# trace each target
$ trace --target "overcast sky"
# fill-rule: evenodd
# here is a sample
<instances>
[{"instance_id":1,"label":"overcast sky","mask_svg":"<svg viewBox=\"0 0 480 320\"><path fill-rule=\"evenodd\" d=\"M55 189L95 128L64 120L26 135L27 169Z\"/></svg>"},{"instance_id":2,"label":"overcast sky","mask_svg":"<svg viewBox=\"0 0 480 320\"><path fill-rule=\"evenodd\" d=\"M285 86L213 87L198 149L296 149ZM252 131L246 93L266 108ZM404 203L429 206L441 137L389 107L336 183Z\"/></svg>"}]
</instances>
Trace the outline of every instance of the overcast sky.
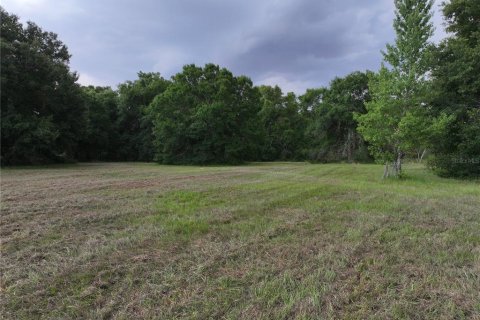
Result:
<instances>
[{"instance_id":1,"label":"overcast sky","mask_svg":"<svg viewBox=\"0 0 480 320\"><path fill-rule=\"evenodd\" d=\"M71 69L79 72L81 84L108 85L113 87L126 80L134 80L138 71L156 71L168 78L181 70L183 65L193 63L200 65L212 62L228 68L236 75L247 75L257 84L277 84L285 91L292 91L301 94L305 89L327 85L335 76L343 76L355 70L377 70L382 59L380 50L395 39L392 24L394 13L393 0L120 0L2 0L1 4L7 12L19 15L22 22L29 20L34 21L45 30L55 32L68 47L71 55ZM433 40L437 42L445 35L437 0L435 7L434 21L436 32Z\"/></svg>"}]
</instances>

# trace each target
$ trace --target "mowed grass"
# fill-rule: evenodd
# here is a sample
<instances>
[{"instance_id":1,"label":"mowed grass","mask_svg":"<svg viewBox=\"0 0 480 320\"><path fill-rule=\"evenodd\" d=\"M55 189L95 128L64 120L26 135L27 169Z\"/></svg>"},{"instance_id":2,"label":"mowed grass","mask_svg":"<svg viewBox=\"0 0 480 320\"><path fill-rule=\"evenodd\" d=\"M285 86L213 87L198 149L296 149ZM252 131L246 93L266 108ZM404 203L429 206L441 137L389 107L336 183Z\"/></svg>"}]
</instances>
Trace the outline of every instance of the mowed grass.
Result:
<instances>
[{"instance_id":1,"label":"mowed grass","mask_svg":"<svg viewBox=\"0 0 480 320\"><path fill-rule=\"evenodd\" d=\"M407 179L381 181L382 167L377 165L314 165L299 163L270 163L231 167L160 166L156 164L104 163L42 168L4 169L1 174L1 307L2 317L10 319L59 318L177 319L480 319L480 182L437 178L420 165L406 166Z\"/></svg>"}]
</instances>

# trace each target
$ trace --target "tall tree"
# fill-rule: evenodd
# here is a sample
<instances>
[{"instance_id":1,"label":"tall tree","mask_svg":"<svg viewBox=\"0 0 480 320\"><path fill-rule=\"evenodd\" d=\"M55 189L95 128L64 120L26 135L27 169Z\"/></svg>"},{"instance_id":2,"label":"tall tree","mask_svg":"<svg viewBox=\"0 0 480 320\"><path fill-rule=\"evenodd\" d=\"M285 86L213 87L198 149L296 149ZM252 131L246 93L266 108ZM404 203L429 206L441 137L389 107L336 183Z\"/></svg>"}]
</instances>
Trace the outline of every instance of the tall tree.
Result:
<instances>
[{"instance_id":1,"label":"tall tree","mask_svg":"<svg viewBox=\"0 0 480 320\"><path fill-rule=\"evenodd\" d=\"M430 69L430 58L431 46L429 39L433 33L433 26L431 22L433 0L395 0L395 17L393 25L396 33L395 44L387 45L386 52L383 52L384 58L389 67L383 64L378 74L370 76L369 87L372 100L366 104L367 113L356 117L359 123L358 130L369 144L371 151L377 160L384 162L386 166L385 175L389 175L388 163L393 162L394 175L401 176L402 164L402 159L413 144L411 140L411 133L415 132L427 134L428 130L422 129L431 125L426 117L425 95L428 91L427 75ZM426 141L427 138L415 137L419 141ZM425 121L410 121L422 118Z\"/></svg>"},{"instance_id":2,"label":"tall tree","mask_svg":"<svg viewBox=\"0 0 480 320\"><path fill-rule=\"evenodd\" d=\"M455 34L456 37L463 39L470 43L472 45L477 45L480 37L480 2L475 0L451 0L451 1L443 3L443 13L448 23L447 30Z\"/></svg>"},{"instance_id":3,"label":"tall tree","mask_svg":"<svg viewBox=\"0 0 480 320\"><path fill-rule=\"evenodd\" d=\"M362 114L366 112L365 103L369 101L368 76L369 72L365 73L359 72L354 72L343 78L336 78L330 83L330 87L315 91L309 90L305 95L300 97L304 110L311 110L310 121L307 129L308 151L307 153L309 160L326 162L331 161L368 161L369 157L365 142L356 130L357 124L354 118L355 113Z\"/></svg>"},{"instance_id":4,"label":"tall tree","mask_svg":"<svg viewBox=\"0 0 480 320\"><path fill-rule=\"evenodd\" d=\"M138 160L143 161L152 161L154 157L153 134L152 121L146 109L156 96L164 92L169 85L169 81L161 77L159 73L149 73L139 72L137 81L127 81L119 86L118 125L120 137L120 141L119 158L123 160L134 161Z\"/></svg>"},{"instance_id":5,"label":"tall tree","mask_svg":"<svg viewBox=\"0 0 480 320\"><path fill-rule=\"evenodd\" d=\"M18 17L10 14L0 7L1 39L1 148L1 164L33 164L57 161L65 161L73 159L77 144L84 131L85 120L80 88L76 83L77 75L70 72L68 64L70 56L66 47L58 38L56 34L44 31L34 23L28 22L25 27L20 23Z\"/></svg>"},{"instance_id":6,"label":"tall tree","mask_svg":"<svg viewBox=\"0 0 480 320\"><path fill-rule=\"evenodd\" d=\"M298 100L294 94L290 93L284 95L279 87L262 86L259 88L261 95L261 102L262 108L259 114L261 123L264 130L263 135L263 143L261 153L261 159L269 161L276 160L293 160L301 158L302 146L304 143L304 120L300 113Z\"/></svg>"},{"instance_id":7,"label":"tall tree","mask_svg":"<svg viewBox=\"0 0 480 320\"><path fill-rule=\"evenodd\" d=\"M243 76L235 77L228 70L212 64L208 64L203 68L192 65L184 66L183 71L172 78L172 83L165 92L155 98L149 110L154 122L156 160L162 163L191 164L224 163L237 163L258 158L257 147L259 137L258 131L259 126L257 114L259 110L259 94L257 89L253 87L251 80Z\"/></svg>"},{"instance_id":8,"label":"tall tree","mask_svg":"<svg viewBox=\"0 0 480 320\"><path fill-rule=\"evenodd\" d=\"M433 156L429 164L440 174L447 176L467 177L480 176L480 59L480 2L476 0L453 0L444 4L443 12L447 21L447 30L453 34L443 41L437 51L432 76L434 85L433 100L437 113L446 112L454 118L448 125L441 137L432 147Z\"/></svg>"},{"instance_id":9,"label":"tall tree","mask_svg":"<svg viewBox=\"0 0 480 320\"><path fill-rule=\"evenodd\" d=\"M118 154L123 146L119 144L119 135L117 123L118 115L118 94L109 87L97 87L89 86L87 87L82 87L83 95L83 99L86 109L85 111L87 120L85 133L82 138L79 144L77 154L77 159L81 161L102 160L102 161L111 160L119 160Z\"/></svg>"}]
</instances>

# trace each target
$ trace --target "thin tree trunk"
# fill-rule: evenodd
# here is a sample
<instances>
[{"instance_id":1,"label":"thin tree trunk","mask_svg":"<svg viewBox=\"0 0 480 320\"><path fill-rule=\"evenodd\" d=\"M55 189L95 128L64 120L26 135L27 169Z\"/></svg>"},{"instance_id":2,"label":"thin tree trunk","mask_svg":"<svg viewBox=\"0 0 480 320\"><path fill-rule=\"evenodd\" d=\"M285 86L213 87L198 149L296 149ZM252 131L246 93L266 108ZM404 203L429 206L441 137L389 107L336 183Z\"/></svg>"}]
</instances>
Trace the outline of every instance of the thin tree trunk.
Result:
<instances>
[{"instance_id":1,"label":"thin tree trunk","mask_svg":"<svg viewBox=\"0 0 480 320\"><path fill-rule=\"evenodd\" d=\"M353 133L351 129L349 129L348 132L348 153L347 158L348 156L348 162L351 163L353 159L352 154L354 152L352 152L354 140L353 137Z\"/></svg>"},{"instance_id":2,"label":"thin tree trunk","mask_svg":"<svg viewBox=\"0 0 480 320\"><path fill-rule=\"evenodd\" d=\"M387 161L385 164L384 174L383 175L383 179L384 179L388 178L389 174L389 166Z\"/></svg>"},{"instance_id":3,"label":"thin tree trunk","mask_svg":"<svg viewBox=\"0 0 480 320\"><path fill-rule=\"evenodd\" d=\"M426 153L427 149L423 149L423 151L420 157L419 162L420 163L421 163Z\"/></svg>"},{"instance_id":4,"label":"thin tree trunk","mask_svg":"<svg viewBox=\"0 0 480 320\"><path fill-rule=\"evenodd\" d=\"M402 163L403 153L400 151L398 151L397 156L397 160L396 158L394 169L395 167L395 173L396 177L400 177L402 172Z\"/></svg>"},{"instance_id":5,"label":"thin tree trunk","mask_svg":"<svg viewBox=\"0 0 480 320\"><path fill-rule=\"evenodd\" d=\"M349 129L347 133L342 152L342 157L347 157L347 160L350 164L353 160L353 152L354 144L353 133L351 129Z\"/></svg>"}]
</instances>

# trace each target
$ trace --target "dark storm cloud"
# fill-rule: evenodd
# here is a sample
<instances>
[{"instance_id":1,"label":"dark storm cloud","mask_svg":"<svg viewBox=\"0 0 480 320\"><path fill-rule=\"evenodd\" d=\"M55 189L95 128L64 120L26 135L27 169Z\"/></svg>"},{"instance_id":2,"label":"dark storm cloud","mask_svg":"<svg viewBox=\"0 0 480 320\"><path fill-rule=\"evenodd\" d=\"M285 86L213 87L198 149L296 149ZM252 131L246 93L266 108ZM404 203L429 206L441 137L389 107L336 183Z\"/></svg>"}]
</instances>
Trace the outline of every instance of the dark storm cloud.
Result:
<instances>
[{"instance_id":1,"label":"dark storm cloud","mask_svg":"<svg viewBox=\"0 0 480 320\"><path fill-rule=\"evenodd\" d=\"M145 0L141 1L113 0L96 1L92 0L4 0L2 4L6 10L20 15L22 21L33 20L45 29L56 32L68 46L72 55L71 68L80 72L82 84L114 85L135 77L138 71L157 71L168 77L181 70L182 65L190 63L202 64L213 62L229 68L236 74L247 74L258 84L278 84L286 91L295 91L300 93L308 87L326 85L334 76L341 76L356 70L377 69L381 61L380 50L395 37L392 29L393 1L387 0L266 0L262 1L246 0L241 1L211 0Z\"/></svg>"},{"instance_id":2,"label":"dark storm cloud","mask_svg":"<svg viewBox=\"0 0 480 320\"><path fill-rule=\"evenodd\" d=\"M365 3L350 0L338 1L327 1L302 0L289 3L280 10L270 15L263 28L258 28L252 33L249 48L240 54L233 54L228 63L237 73L247 69L252 77L258 81L270 84L279 83L287 90L302 91L305 87L324 85L334 77L344 75L355 70L376 69L381 61L380 49L384 48L386 42L391 41L394 35L391 26L393 7L389 1L378 0Z\"/></svg>"}]
</instances>

